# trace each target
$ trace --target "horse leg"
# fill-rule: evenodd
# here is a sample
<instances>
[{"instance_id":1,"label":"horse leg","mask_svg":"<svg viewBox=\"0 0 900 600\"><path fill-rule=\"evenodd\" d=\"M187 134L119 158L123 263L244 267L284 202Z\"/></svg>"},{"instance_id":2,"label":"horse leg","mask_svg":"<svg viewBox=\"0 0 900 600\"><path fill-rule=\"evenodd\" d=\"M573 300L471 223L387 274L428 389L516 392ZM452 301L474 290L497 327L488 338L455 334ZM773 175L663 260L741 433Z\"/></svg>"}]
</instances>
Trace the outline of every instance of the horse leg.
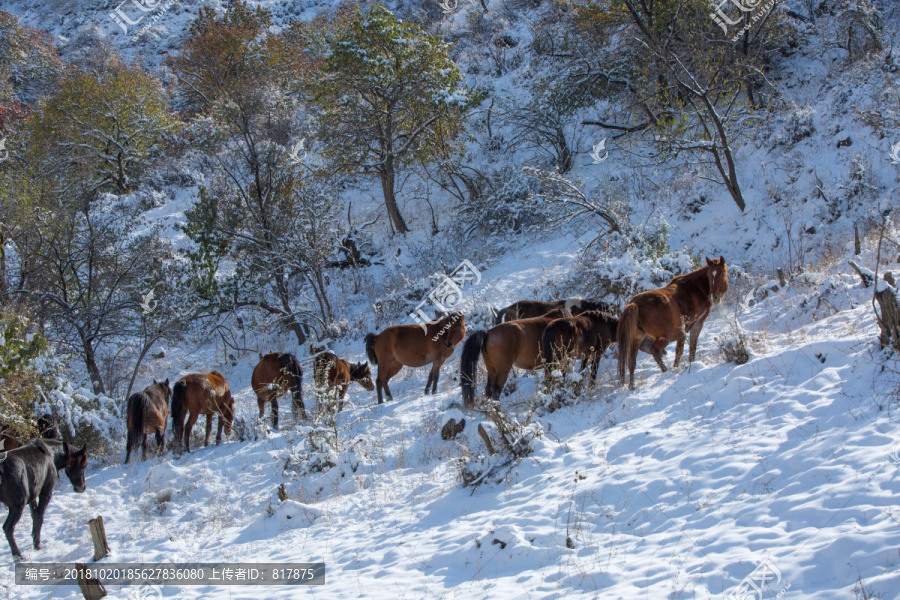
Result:
<instances>
[{"instance_id":1,"label":"horse leg","mask_svg":"<svg viewBox=\"0 0 900 600\"><path fill-rule=\"evenodd\" d=\"M14 529L21 517L24 511L24 504L20 505L13 505L9 506L9 511L8 516L3 526L3 529L10 547L13 556L17 559L21 559L22 555L14 539Z\"/></svg>"},{"instance_id":2,"label":"horse leg","mask_svg":"<svg viewBox=\"0 0 900 600\"><path fill-rule=\"evenodd\" d=\"M511 368L504 371L502 370L498 371L494 381L494 386L491 392L491 399L499 401L502 392L511 370Z\"/></svg>"},{"instance_id":3,"label":"horse leg","mask_svg":"<svg viewBox=\"0 0 900 600\"><path fill-rule=\"evenodd\" d=\"M439 359L432 363L432 368L428 380L431 384L431 394L436 393L437 384L440 373L440 369L444 361ZM428 394L428 387L430 386L426 382L426 394Z\"/></svg>"},{"instance_id":4,"label":"horse leg","mask_svg":"<svg viewBox=\"0 0 900 600\"><path fill-rule=\"evenodd\" d=\"M643 340L639 343L634 343L637 341L632 339L629 349L629 354L627 357L627 364L629 371L629 390L635 390L634 373L636 366L637 355Z\"/></svg>"},{"instance_id":5,"label":"horse leg","mask_svg":"<svg viewBox=\"0 0 900 600\"><path fill-rule=\"evenodd\" d=\"M386 395L388 401L393 401L392 393L389 388L388 383L391 378L398 373L402 366L399 362L393 361L389 366L387 370L385 379L383 384L383 388Z\"/></svg>"},{"instance_id":6,"label":"horse leg","mask_svg":"<svg viewBox=\"0 0 900 600\"><path fill-rule=\"evenodd\" d=\"M205 441L205 446L208 447L211 433L212 426L212 422L213 414L207 414L206 417Z\"/></svg>"},{"instance_id":7,"label":"horse leg","mask_svg":"<svg viewBox=\"0 0 900 600\"><path fill-rule=\"evenodd\" d=\"M219 413L218 417L217 426L216 445L220 445L222 441L224 425L225 425L225 418L223 414Z\"/></svg>"},{"instance_id":8,"label":"horse leg","mask_svg":"<svg viewBox=\"0 0 900 600\"><path fill-rule=\"evenodd\" d=\"M40 494L37 502L34 502L30 505L33 524L32 532L32 536L35 549L40 549L41 545L40 536L45 512L49 504L53 491L53 486L46 486L46 489L42 490Z\"/></svg>"},{"instance_id":9,"label":"horse leg","mask_svg":"<svg viewBox=\"0 0 900 600\"><path fill-rule=\"evenodd\" d=\"M273 429L278 429L279 414L278 401L278 397L273 397L271 401L272 409L273 425Z\"/></svg>"},{"instance_id":10,"label":"horse leg","mask_svg":"<svg viewBox=\"0 0 900 600\"><path fill-rule=\"evenodd\" d=\"M192 412L191 413L185 426L184 435L184 446L186 452L190 452L190 440L192 429L198 419L199 415Z\"/></svg>"},{"instance_id":11,"label":"horse leg","mask_svg":"<svg viewBox=\"0 0 900 600\"><path fill-rule=\"evenodd\" d=\"M675 355L673 363L673 368L677 368L680 362L683 352L685 341L684 335L676 342Z\"/></svg>"},{"instance_id":12,"label":"horse leg","mask_svg":"<svg viewBox=\"0 0 900 600\"><path fill-rule=\"evenodd\" d=\"M146 460L146 456L148 444L148 438L145 432L142 432L141 437L141 443L142 455L141 460L144 461Z\"/></svg>"},{"instance_id":13,"label":"horse leg","mask_svg":"<svg viewBox=\"0 0 900 600\"><path fill-rule=\"evenodd\" d=\"M703 326L703 321L701 320L695 323L689 330L689 364L695 361L695 357L696 349L700 333Z\"/></svg>"},{"instance_id":14,"label":"horse leg","mask_svg":"<svg viewBox=\"0 0 900 600\"><path fill-rule=\"evenodd\" d=\"M662 360L662 354L669 341L665 338L661 337L656 340L651 349L651 353L662 372L664 373L668 370Z\"/></svg>"},{"instance_id":15,"label":"horse leg","mask_svg":"<svg viewBox=\"0 0 900 600\"><path fill-rule=\"evenodd\" d=\"M259 418L260 422L264 419L265 413L265 406L269 400L268 393L257 393L258 400Z\"/></svg>"},{"instance_id":16,"label":"horse leg","mask_svg":"<svg viewBox=\"0 0 900 600\"><path fill-rule=\"evenodd\" d=\"M156 430L155 434L157 445L157 454L160 455L164 452L165 440L164 429L159 426Z\"/></svg>"},{"instance_id":17,"label":"horse leg","mask_svg":"<svg viewBox=\"0 0 900 600\"><path fill-rule=\"evenodd\" d=\"M344 399L347 391L349 387L349 383L345 383L340 387L338 403L338 412L343 410L344 403Z\"/></svg>"}]
</instances>

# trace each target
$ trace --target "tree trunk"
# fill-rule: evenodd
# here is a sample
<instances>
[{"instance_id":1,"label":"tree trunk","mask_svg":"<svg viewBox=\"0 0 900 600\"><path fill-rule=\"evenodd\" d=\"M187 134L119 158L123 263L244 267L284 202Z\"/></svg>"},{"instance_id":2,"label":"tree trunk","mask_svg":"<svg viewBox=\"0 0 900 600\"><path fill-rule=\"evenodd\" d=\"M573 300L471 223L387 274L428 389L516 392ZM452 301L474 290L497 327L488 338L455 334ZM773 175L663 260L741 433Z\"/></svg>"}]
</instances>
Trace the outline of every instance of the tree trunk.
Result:
<instances>
[{"instance_id":1,"label":"tree trunk","mask_svg":"<svg viewBox=\"0 0 900 600\"><path fill-rule=\"evenodd\" d=\"M395 184L395 173L393 160L393 156L389 155L384 164L379 170L385 204L389 216L397 233L404 234L410 231L401 214L396 200L394 188Z\"/></svg>"},{"instance_id":2,"label":"tree trunk","mask_svg":"<svg viewBox=\"0 0 900 600\"><path fill-rule=\"evenodd\" d=\"M99 368L96 362L95 352L91 340L83 340L84 359L87 370L92 382L93 392L99 394L105 394L105 388Z\"/></svg>"},{"instance_id":3,"label":"tree trunk","mask_svg":"<svg viewBox=\"0 0 900 600\"><path fill-rule=\"evenodd\" d=\"M285 313L291 320L287 327L294 333L298 340L298 344L302 346L306 341L307 338L302 326L295 318L288 297L287 287L284 281L283 273L276 273L275 276L276 291Z\"/></svg>"}]
</instances>

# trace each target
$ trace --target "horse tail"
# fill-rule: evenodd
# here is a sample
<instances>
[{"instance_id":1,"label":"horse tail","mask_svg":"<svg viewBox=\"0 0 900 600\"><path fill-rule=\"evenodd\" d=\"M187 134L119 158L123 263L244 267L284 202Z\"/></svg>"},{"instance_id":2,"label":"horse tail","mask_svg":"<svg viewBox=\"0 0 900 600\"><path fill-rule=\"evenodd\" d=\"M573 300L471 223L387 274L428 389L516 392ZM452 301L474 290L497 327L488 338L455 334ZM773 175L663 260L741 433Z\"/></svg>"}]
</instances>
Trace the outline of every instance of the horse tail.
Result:
<instances>
[{"instance_id":1,"label":"horse tail","mask_svg":"<svg viewBox=\"0 0 900 600\"><path fill-rule=\"evenodd\" d=\"M469 407L473 406L475 397L474 389L476 384L478 360L486 344L488 336L487 332L483 330L479 330L470 335L463 346L460 364L460 380L464 404L464 406Z\"/></svg>"},{"instance_id":2,"label":"horse tail","mask_svg":"<svg viewBox=\"0 0 900 600\"><path fill-rule=\"evenodd\" d=\"M283 353L278 357L278 361L281 368L282 374L290 377L290 388L292 395L293 406L303 409L302 388L303 373L301 365L295 356L287 353Z\"/></svg>"},{"instance_id":3,"label":"horse tail","mask_svg":"<svg viewBox=\"0 0 900 600\"><path fill-rule=\"evenodd\" d=\"M377 355L375 351L375 344L377 339L377 335L373 333L368 333L364 339L366 351L367 356L370 363L375 366L378 366L378 362Z\"/></svg>"},{"instance_id":4,"label":"horse tail","mask_svg":"<svg viewBox=\"0 0 900 600\"><path fill-rule=\"evenodd\" d=\"M126 450L126 462L130 460L131 453L136 451L142 444L143 433L145 422L145 406L147 399L145 394L142 392L133 394L129 398L127 404L127 410L131 417L131 425L128 429L127 433Z\"/></svg>"},{"instance_id":5,"label":"horse tail","mask_svg":"<svg viewBox=\"0 0 900 600\"><path fill-rule=\"evenodd\" d=\"M619 319L616 331L616 339L618 347L618 373L620 381L624 383L625 377L626 367L633 350L632 346L639 333L638 306L633 303L628 303L625 307Z\"/></svg>"},{"instance_id":6,"label":"horse tail","mask_svg":"<svg viewBox=\"0 0 900 600\"><path fill-rule=\"evenodd\" d=\"M175 383L173 388L171 406L171 414L175 447L178 447L181 443L183 434L184 420L184 413L186 398L186 383L183 379Z\"/></svg>"}]
</instances>

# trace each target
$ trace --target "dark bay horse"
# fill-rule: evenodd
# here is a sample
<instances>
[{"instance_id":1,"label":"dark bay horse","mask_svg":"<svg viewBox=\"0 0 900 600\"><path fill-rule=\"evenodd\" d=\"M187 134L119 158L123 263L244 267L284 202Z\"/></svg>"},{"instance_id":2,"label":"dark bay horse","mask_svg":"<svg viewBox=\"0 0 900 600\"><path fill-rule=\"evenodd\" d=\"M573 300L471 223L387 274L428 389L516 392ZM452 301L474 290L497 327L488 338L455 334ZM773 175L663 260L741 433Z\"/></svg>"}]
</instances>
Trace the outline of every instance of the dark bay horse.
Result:
<instances>
[{"instance_id":1,"label":"dark bay horse","mask_svg":"<svg viewBox=\"0 0 900 600\"><path fill-rule=\"evenodd\" d=\"M251 386L257 397L260 421L264 418L266 404L271 403L272 407L273 427L277 428L279 419L278 410L278 399L290 390L292 397L292 411L295 420L308 418L303 404L302 391L303 372L300 363L294 355L287 353L272 352L265 355L260 354L260 360L253 371L251 379Z\"/></svg>"},{"instance_id":2,"label":"dark bay horse","mask_svg":"<svg viewBox=\"0 0 900 600\"><path fill-rule=\"evenodd\" d=\"M342 409L343 400L349 387L350 383L356 382L368 391L372 391L375 387L371 374L368 362L358 363L353 364L339 358L334 353L324 352L316 356L314 362L314 374L316 387L321 390L338 390L339 410Z\"/></svg>"},{"instance_id":3,"label":"dark bay horse","mask_svg":"<svg viewBox=\"0 0 900 600\"><path fill-rule=\"evenodd\" d=\"M51 414L46 414L37 419L37 431L40 437L44 439L61 439L61 435L54 419ZM7 451L17 449L23 445L16 436L22 434L17 432L11 427L4 425L0 427L0 438L3 442L2 448Z\"/></svg>"},{"instance_id":4,"label":"dark bay horse","mask_svg":"<svg viewBox=\"0 0 900 600\"><path fill-rule=\"evenodd\" d=\"M149 434L155 434L158 454L164 450L164 438L169 412L169 401L171 392L168 378L163 382L155 382L140 392L134 393L127 399L127 435L125 464L129 464L131 455L139 446L142 450L142 461L146 458Z\"/></svg>"},{"instance_id":5,"label":"dark bay horse","mask_svg":"<svg viewBox=\"0 0 900 600\"><path fill-rule=\"evenodd\" d=\"M629 388L634 390L634 374L637 353L642 344L651 343L650 351L663 373L667 370L662 360L663 351L669 342L677 341L673 366L677 367L683 352L685 336L689 334L689 362L693 362L700 332L712 307L721 301L728 288L728 274L724 256L717 259L707 259L707 265L692 272L674 277L665 287L640 293L634 296L625 307L620 317L617 333L618 350L618 372L620 380L624 385L626 366L630 374Z\"/></svg>"},{"instance_id":6,"label":"dark bay horse","mask_svg":"<svg viewBox=\"0 0 900 600\"><path fill-rule=\"evenodd\" d=\"M552 301L543 301L525 300L519 301L496 312L495 325L508 321L544 316L552 311L560 317L567 316L571 316L569 309L569 305L576 305L582 299L578 298L571 298L567 299Z\"/></svg>"},{"instance_id":7,"label":"dark bay horse","mask_svg":"<svg viewBox=\"0 0 900 600\"><path fill-rule=\"evenodd\" d=\"M40 535L45 512L51 499L58 477L58 472L64 470L76 493L83 493L86 487L84 474L87 464L87 452L86 445L77 450L70 447L68 443L56 440L37 439L13 451L0 453L0 457L5 459L0 464L0 501L10 509L3 528L13 556L20 560L22 556L14 538L14 530L24 511L26 505L30 507L33 523L32 536L35 549L41 549Z\"/></svg>"},{"instance_id":8,"label":"dark bay horse","mask_svg":"<svg viewBox=\"0 0 900 600\"><path fill-rule=\"evenodd\" d=\"M474 389L476 382L477 366L479 355L483 358L487 371L487 383L484 394L494 401L498 399L513 366L528 370L534 370L542 366L541 343L543 334L548 325L556 319L552 316L535 317L504 322L486 331L482 330L474 332L466 341L463 348L460 366L460 382L465 407L472 408L475 400Z\"/></svg>"},{"instance_id":9,"label":"dark bay horse","mask_svg":"<svg viewBox=\"0 0 900 600\"><path fill-rule=\"evenodd\" d=\"M378 404L383 404L382 389L389 401L393 399L387 383L404 366L416 368L431 364L432 366L425 388L425 393L435 392L442 364L453 352L455 347L465 336L465 317L459 313L453 313L442 318L434 323L427 323L425 333L419 325L401 325L388 327L379 334L369 333L365 338L366 353L371 364L378 366L376 381Z\"/></svg>"},{"instance_id":10,"label":"dark bay horse","mask_svg":"<svg viewBox=\"0 0 900 600\"><path fill-rule=\"evenodd\" d=\"M205 374L196 373L187 375L180 379L173 388L171 413L175 446L190 452L190 437L192 429L200 415L207 415L206 425L205 446L209 445L213 417L218 414L218 423L216 445L221 444L223 427L226 435L230 435L234 414L234 402L227 383L220 373L213 371ZM189 411L190 415L185 426L185 416Z\"/></svg>"},{"instance_id":11,"label":"dark bay horse","mask_svg":"<svg viewBox=\"0 0 900 600\"><path fill-rule=\"evenodd\" d=\"M600 358L615 340L618 318L614 312L601 310L588 310L577 316L557 319L551 322L542 333L541 354L548 380L553 369L557 368L565 361L571 359L582 359L582 368L589 362L591 366L591 380L595 382Z\"/></svg>"}]
</instances>

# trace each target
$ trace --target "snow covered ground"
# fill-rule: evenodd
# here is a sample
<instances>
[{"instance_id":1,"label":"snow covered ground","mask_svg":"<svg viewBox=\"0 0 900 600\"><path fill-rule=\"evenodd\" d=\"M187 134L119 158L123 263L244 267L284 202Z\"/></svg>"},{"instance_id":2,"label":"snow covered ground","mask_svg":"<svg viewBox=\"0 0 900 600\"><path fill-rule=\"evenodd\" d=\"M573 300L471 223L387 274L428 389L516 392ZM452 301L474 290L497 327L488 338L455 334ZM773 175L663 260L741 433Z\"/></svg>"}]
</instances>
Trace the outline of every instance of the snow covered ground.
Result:
<instances>
[{"instance_id":1,"label":"snow covered ground","mask_svg":"<svg viewBox=\"0 0 900 600\"><path fill-rule=\"evenodd\" d=\"M336 466L323 472L303 473L309 430L285 427L251 442L233 440L177 458L170 454L133 465L90 469L87 493L75 495L67 481L61 482L44 525L45 549L31 550L27 515L17 530L28 560L68 562L90 558L85 519L103 514L114 562L191 561L326 562L326 586L301 590L311 597L344 598L723 598L766 560L773 568L763 598L852 599L859 579L887 599L900 594L900 519L897 451L900 429L896 416L897 362L879 354L868 291L851 274L834 272L808 275L750 307L739 298L715 309L701 338L699 360L690 367L662 374L645 354L639 362L638 389L632 393L615 387L613 358L603 359L599 386L574 405L535 415L545 434L533 442L534 452L499 480L470 489L458 485L458 459L484 449L471 414L465 432L455 441L442 441L439 432L448 415L458 413L457 355L447 362L437 396L422 395L426 369L402 371L392 388L397 401L378 407L373 393L351 387L351 404L341 415ZM299 593L285 587L164 587L163 597L289 598ZM3 569L0 589L7 598L79 598L77 588L14 587L10 569ZM754 353L744 366L723 362L717 341L734 335L736 314ZM250 417L257 408L249 388L250 359L227 374L242 414ZM537 376L519 373L516 391L502 402L520 415L539 392ZM542 261L536 257L519 272L494 280L499 285L531 279L526 272ZM290 499L280 503L275 492L283 482ZM111 597L125 597L135 589L111 590Z\"/></svg>"}]
</instances>

